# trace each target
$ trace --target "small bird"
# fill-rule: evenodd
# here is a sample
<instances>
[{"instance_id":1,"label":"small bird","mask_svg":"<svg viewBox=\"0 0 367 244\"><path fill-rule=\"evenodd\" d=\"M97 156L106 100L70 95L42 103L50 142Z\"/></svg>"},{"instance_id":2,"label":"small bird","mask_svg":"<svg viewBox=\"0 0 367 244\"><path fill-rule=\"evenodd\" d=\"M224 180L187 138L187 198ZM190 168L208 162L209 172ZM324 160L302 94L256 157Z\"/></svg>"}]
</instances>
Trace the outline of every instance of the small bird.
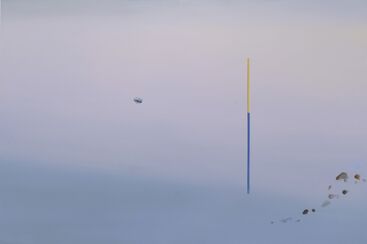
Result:
<instances>
[{"instance_id":1,"label":"small bird","mask_svg":"<svg viewBox=\"0 0 367 244\"><path fill-rule=\"evenodd\" d=\"M136 97L133 99L135 103L140 104L143 102L143 99L139 98L140 97Z\"/></svg>"}]
</instances>

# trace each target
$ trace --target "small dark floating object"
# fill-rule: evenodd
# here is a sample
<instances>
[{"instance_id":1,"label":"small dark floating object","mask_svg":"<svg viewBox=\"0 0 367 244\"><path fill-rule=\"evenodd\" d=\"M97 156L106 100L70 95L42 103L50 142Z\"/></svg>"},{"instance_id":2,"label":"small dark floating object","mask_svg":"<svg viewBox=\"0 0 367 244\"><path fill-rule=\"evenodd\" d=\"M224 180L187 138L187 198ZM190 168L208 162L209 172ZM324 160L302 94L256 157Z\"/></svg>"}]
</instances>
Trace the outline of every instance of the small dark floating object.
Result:
<instances>
[{"instance_id":1,"label":"small dark floating object","mask_svg":"<svg viewBox=\"0 0 367 244\"><path fill-rule=\"evenodd\" d=\"M343 190L342 193L344 195L346 195L348 192L348 190Z\"/></svg>"},{"instance_id":2,"label":"small dark floating object","mask_svg":"<svg viewBox=\"0 0 367 244\"><path fill-rule=\"evenodd\" d=\"M304 215L308 214L309 210L307 209L306 209L301 213Z\"/></svg>"},{"instance_id":3,"label":"small dark floating object","mask_svg":"<svg viewBox=\"0 0 367 244\"><path fill-rule=\"evenodd\" d=\"M141 104L143 101L144 100L138 97L136 97L133 99L135 103Z\"/></svg>"},{"instance_id":4,"label":"small dark floating object","mask_svg":"<svg viewBox=\"0 0 367 244\"><path fill-rule=\"evenodd\" d=\"M316 210L314 209L312 209L312 212L316 212Z\"/></svg>"},{"instance_id":5,"label":"small dark floating object","mask_svg":"<svg viewBox=\"0 0 367 244\"><path fill-rule=\"evenodd\" d=\"M336 175L336 180L340 181L338 180L344 180L342 181L346 182L348 178L348 174L344 172L340 173L337 177Z\"/></svg>"},{"instance_id":6,"label":"small dark floating object","mask_svg":"<svg viewBox=\"0 0 367 244\"><path fill-rule=\"evenodd\" d=\"M354 177L355 179L359 181L360 179L360 175L359 174L355 174Z\"/></svg>"},{"instance_id":7,"label":"small dark floating object","mask_svg":"<svg viewBox=\"0 0 367 244\"><path fill-rule=\"evenodd\" d=\"M329 191L332 187L332 185L329 185L328 188Z\"/></svg>"}]
</instances>

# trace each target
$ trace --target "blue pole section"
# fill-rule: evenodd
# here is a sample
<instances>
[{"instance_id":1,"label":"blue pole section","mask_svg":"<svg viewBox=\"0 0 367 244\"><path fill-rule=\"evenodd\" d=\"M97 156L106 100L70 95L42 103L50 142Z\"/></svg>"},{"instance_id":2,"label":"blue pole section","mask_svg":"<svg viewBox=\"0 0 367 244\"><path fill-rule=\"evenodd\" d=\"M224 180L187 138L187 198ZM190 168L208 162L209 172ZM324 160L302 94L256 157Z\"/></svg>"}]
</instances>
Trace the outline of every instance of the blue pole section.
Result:
<instances>
[{"instance_id":1,"label":"blue pole section","mask_svg":"<svg viewBox=\"0 0 367 244\"><path fill-rule=\"evenodd\" d=\"M250 194L250 114L248 111L247 116L247 194Z\"/></svg>"}]
</instances>

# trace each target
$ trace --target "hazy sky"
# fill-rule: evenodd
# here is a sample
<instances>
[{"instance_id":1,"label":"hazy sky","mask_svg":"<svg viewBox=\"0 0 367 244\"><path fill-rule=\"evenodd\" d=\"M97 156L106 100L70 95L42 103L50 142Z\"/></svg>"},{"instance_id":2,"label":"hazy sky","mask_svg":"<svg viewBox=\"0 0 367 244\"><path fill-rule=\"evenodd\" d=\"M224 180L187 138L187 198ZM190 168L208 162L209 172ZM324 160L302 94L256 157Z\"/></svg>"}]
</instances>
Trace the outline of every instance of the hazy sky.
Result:
<instances>
[{"instance_id":1,"label":"hazy sky","mask_svg":"<svg viewBox=\"0 0 367 244\"><path fill-rule=\"evenodd\" d=\"M367 174L367 152L365 144L367 136L366 92L367 48L367 4L363 1L180 1L90 1L2 0L0 76L0 197L0 237L7 243L247 243L344 243L352 238L367 242L367 236L361 228L367 224L367 185L355 187L349 199L337 202L327 209L297 225L269 225L270 220L289 216L297 216L303 208L317 206L324 200L328 185L340 170ZM253 195L244 195L245 117L245 72L244 61L247 56L252 60L253 174ZM137 105L131 100L137 96L144 98L143 104Z\"/></svg>"}]
</instances>

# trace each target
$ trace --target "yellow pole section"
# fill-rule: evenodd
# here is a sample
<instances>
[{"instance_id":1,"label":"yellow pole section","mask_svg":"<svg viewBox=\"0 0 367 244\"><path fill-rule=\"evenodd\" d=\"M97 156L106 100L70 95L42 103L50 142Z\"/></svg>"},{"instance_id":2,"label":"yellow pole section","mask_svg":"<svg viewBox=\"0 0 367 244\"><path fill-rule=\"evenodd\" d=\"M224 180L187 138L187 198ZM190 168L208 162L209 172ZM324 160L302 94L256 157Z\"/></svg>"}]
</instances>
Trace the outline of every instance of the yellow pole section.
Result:
<instances>
[{"instance_id":1,"label":"yellow pole section","mask_svg":"<svg viewBox=\"0 0 367 244\"><path fill-rule=\"evenodd\" d=\"M249 114L250 110L250 60L251 59L247 58L247 111Z\"/></svg>"}]
</instances>

